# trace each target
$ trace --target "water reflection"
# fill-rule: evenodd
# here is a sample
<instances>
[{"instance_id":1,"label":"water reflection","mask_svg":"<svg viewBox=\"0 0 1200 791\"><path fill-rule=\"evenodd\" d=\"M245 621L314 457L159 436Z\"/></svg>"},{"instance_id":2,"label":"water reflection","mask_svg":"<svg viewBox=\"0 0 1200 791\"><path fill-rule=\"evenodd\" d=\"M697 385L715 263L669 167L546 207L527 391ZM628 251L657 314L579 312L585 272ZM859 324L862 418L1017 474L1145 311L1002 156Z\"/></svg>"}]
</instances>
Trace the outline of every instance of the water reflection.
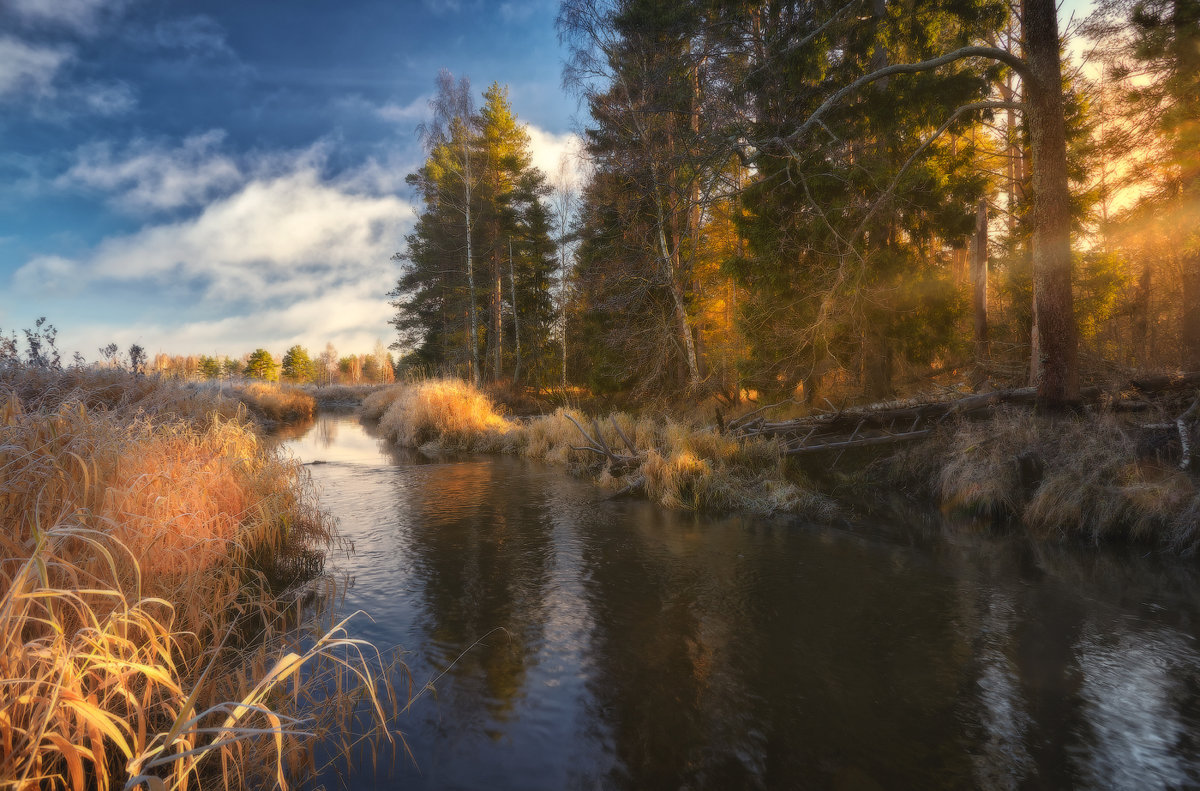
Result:
<instances>
[{"instance_id":1,"label":"water reflection","mask_svg":"<svg viewBox=\"0 0 1200 791\"><path fill-rule=\"evenodd\" d=\"M336 563L355 577L344 606L371 611L376 621L360 625L361 635L384 645L403 644L416 678L436 678L437 695L421 700L400 724L417 762L391 766L359 761L349 787L481 788L1176 788L1200 784L1200 653L1196 651L1197 573L1185 564L1115 552L1039 546L925 517L905 526L875 524L853 532L783 521L704 517L664 511L637 500L598 501L596 490L555 470L504 458L434 459L389 448L350 417L321 416L312 432L289 444L309 467L357 551Z\"/></svg>"}]
</instances>

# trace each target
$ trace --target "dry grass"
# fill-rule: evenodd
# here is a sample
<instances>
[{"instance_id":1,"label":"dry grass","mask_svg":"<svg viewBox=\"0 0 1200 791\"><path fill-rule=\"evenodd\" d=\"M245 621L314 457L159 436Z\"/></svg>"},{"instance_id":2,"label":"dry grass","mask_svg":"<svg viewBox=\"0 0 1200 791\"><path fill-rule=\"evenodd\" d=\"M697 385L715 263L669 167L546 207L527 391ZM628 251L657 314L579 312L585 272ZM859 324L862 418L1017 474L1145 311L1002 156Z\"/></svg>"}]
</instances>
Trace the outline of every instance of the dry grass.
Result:
<instances>
[{"instance_id":1,"label":"dry grass","mask_svg":"<svg viewBox=\"0 0 1200 791\"><path fill-rule=\"evenodd\" d=\"M986 422L960 424L953 429L946 444L932 451L938 459L932 464L937 492L949 508L1017 517L1039 535L1050 537L1082 536L1094 541L1115 537L1164 542L1181 551L1194 551L1200 536L1200 490L1194 477L1171 466L1139 456L1135 433L1111 415L1048 418L1021 411L1007 411Z\"/></svg>"},{"instance_id":2,"label":"dry grass","mask_svg":"<svg viewBox=\"0 0 1200 791\"><path fill-rule=\"evenodd\" d=\"M372 384L354 385L330 384L319 386L307 386L303 388L304 392L313 397L318 407L323 408L355 406L362 403L365 399L388 386Z\"/></svg>"},{"instance_id":3,"label":"dry grass","mask_svg":"<svg viewBox=\"0 0 1200 791\"><path fill-rule=\"evenodd\" d=\"M362 405L362 414L365 418L376 421L380 420L391 405L401 394L406 385L396 384L377 390L364 398Z\"/></svg>"},{"instance_id":4,"label":"dry grass","mask_svg":"<svg viewBox=\"0 0 1200 791\"><path fill-rule=\"evenodd\" d=\"M416 448L427 447L450 451L481 452L497 451L504 447L507 435L515 425L497 413L490 398L460 380L441 379L424 381L390 388L370 398L364 405L364 415L373 415L386 402L386 408L379 418L381 428L387 437L401 446Z\"/></svg>"},{"instance_id":5,"label":"dry grass","mask_svg":"<svg viewBox=\"0 0 1200 791\"><path fill-rule=\"evenodd\" d=\"M500 414L486 396L460 380L429 380L376 392L364 402L364 416L378 420L387 437L404 446L459 451L516 453L595 476L600 485L615 490L640 490L665 507L709 511L745 511L760 514L787 512L827 517L833 513L832 501L808 489L796 474L789 474L776 445L766 441L739 441L720 434L712 428L616 412L603 421L591 421L577 410L565 408L525 421L511 421ZM615 467L609 458L579 448L587 443L572 419L600 438L618 454L634 461Z\"/></svg>"},{"instance_id":6,"label":"dry grass","mask_svg":"<svg viewBox=\"0 0 1200 791\"><path fill-rule=\"evenodd\" d=\"M286 784L285 761L302 761L306 733L322 724L295 719L309 690L324 690L326 673L355 674L382 715L375 682L360 655L368 648L336 629L305 650L288 645L296 597L282 594L284 583L315 565L334 536L328 518L317 508L302 468L261 444L253 428L227 399L165 386L140 377L107 373L21 371L0 371L0 678L0 786L18 788L170 788ZM307 686L300 684L301 671L319 676ZM346 708L328 704L331 716Z\"/></svg>"},{"instance_id":7,"label":"dry grass","mask_svg":"<svg viewBox=\"0 0 1200 791\"><path fill-rule=\"evenodd\" d=\"M232 394L244 403L255 415L270 421L285 423L311 419L316 412L317 402L315 398L300 387L263 382L251 382L232 386Z\"/></svg>"}]
</instances>

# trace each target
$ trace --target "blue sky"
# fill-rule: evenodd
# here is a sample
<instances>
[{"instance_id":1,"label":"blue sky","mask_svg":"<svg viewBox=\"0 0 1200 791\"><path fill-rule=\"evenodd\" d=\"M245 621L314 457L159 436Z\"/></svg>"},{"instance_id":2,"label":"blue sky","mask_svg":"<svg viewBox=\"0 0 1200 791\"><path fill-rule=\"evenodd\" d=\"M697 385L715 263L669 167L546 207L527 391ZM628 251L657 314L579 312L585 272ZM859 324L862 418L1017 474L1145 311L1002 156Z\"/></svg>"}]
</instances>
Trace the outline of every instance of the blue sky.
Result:
<instances>
[{"instance_id":1,"label":"blue sky","mask_svg":"<svg viewBox=\"0 0 1200 791\"><path fill-rule=\"evenodd\" d=\"M378 337L390 342L386 293L399 274L390 259L413 219L404 178L422 159L414 131L424 115L435 75L441 67L469 76L479 92L494 80L508 85L515 110L529 126L537 163L552 169L569 143L575 103L561 91L561 52L553 25L558 3L548 0L502 2L342 0L208 0L0 0L0 330L21 329L43 314L60 328L60 347L92 357L109 340L170 353L242 354L262 345L278 353L297 341L317 350L330 340L342 351L368 351Z\"/></svg>"}]
</instances>

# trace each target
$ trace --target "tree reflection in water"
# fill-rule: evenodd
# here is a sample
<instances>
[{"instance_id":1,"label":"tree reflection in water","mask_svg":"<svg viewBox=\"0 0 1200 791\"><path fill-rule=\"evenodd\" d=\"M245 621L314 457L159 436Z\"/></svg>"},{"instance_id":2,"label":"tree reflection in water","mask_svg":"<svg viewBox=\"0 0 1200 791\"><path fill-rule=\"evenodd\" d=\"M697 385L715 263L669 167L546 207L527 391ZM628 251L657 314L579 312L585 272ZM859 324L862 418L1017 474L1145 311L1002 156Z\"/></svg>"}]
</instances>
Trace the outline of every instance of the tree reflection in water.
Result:
<instances>
[{"instance_id":1,"label":"tree reflection in water","mask_svg":"<svg viewBox=\"0 0 1200 791\"><path fill-rule=\"evenodd\" d=\"M300 457L331 462L310 468L357 553L339 564L355 577L343 606L371 612L360 633L384 645L403 644L417 680L447 672L400 724L417 762L374 766L366 755L348 784L357 788L990 788L1043 787L1168 788L1200 784L1200 657L1195 648L1200 602L1197 571L1186 564L1136 555L1030 543L924 513L902 525L864 524L849 530L784 521L704 517L662 510L638 500L606 500L586 482L511 458L434 459L384 446L351 418L341 417L292 444Z\"/></svg>"}]
</instances>

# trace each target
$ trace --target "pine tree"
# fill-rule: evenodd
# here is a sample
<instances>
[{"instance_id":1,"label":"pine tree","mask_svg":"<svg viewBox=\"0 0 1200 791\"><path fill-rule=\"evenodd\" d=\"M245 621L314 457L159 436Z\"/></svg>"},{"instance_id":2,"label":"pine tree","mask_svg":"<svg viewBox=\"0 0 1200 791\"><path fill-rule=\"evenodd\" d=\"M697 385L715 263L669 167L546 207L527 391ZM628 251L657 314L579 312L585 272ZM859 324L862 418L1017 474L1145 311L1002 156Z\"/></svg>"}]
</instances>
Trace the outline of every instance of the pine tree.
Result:
<instances>
[{"instance_id":1,"label":"pine tree","mask_svg":"<svg viewBox=\"0 0 1200 791\"><path fill-rule=\"evenodd\" d=\"M392 321L398 332L397 348L412 348L407 364L458 366L466 361L479 378L486 369L493 380L518 372L526 361L517 358L514 346L519 327L528 333L522 356L543 348L554 316L547 317L545 293L554 279L550 223L543 200L547 193L544 176L532 164L528 134L513 112L506 89L494 83L483 95L483 108L455 125L451 143L433 148L423 168L408 178L422 195L424 207L403 253L396 256L406 267L391 295L397 312ZM455 263L464 250L470 250L471 264L466 271ZM467 172L472 178L469 191L461 186ZM470 233L466 233L462 218L471 215ZM468 194L471 202L464 208L459 196ZM478 326L478 315L488 316L485 326Z\"/></svg>"}]
</instances>

